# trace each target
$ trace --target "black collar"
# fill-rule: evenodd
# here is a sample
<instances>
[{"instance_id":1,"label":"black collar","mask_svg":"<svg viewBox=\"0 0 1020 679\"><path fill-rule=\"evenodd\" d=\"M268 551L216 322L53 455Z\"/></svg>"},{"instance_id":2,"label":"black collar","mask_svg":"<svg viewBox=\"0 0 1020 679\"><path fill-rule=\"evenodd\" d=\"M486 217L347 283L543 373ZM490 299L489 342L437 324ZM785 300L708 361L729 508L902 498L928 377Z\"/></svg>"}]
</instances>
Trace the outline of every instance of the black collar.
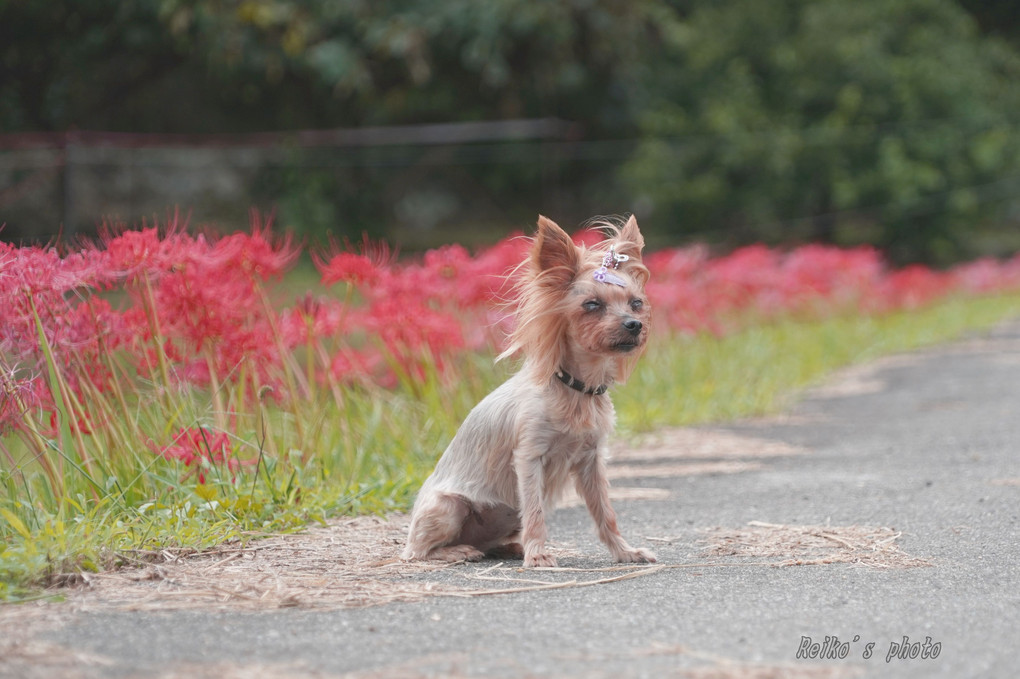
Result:
<instances>
[{"instance_id":1,"label":"black collar","mask_svg":"<svg viewBox=\"0 0 1020 679\"><path fill-rule=\"evenodd\" d=\"M572 389L588 395L595 396L604 394L608 389L608 385L604 384L594 387L589 387L582 381L575 378L564 370L560 369L555 375L559 380Z\"/></svg>"}]
</instances>

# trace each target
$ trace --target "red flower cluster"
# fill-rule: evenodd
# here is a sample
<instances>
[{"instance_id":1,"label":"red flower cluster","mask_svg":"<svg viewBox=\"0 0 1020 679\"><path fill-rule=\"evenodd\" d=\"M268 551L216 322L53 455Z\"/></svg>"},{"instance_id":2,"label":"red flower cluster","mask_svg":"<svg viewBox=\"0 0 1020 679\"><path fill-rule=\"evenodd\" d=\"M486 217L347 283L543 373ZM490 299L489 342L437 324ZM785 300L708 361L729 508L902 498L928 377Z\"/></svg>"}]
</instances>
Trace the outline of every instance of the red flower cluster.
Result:
<instances>
[{"instance_id":1,"label":"red flower cluster","mask_svg":"<svg viewBox=\"0 0 1020 679\"><path fill-rule=\"evenodd\" d=\"M451 357L465 350L478 350L499 345L506 333L496 303L506 281L506 274L522 260L527 244L521 239L507 239L473 257L463 246L449 245L427 252L422 260L402 263L381 261L375 257L340 251L328 259L315 258L324 286L341 281L358 290L361 303L355 308L345 309L345 323L341 330L347 338L347 349L333 361L333 377L340 379L366 375L378 383L393 384L399 374L421 380L430 368L445 373ZM385 252L385 249L366 244L366 249Z\"/></svg>"},{"instance_id":2,"label":"red flower cluster","mask_svg":"<svg viewBox=\"0 0 1020 679\"><path fill-rule=\"evenodd\" d=\"M341 282L349 283L354 285L373 284L379 279L379 269L367 256L346 252L341 252L332 257L327 263L321 264L322 281L326 286Z\"/></svg>"},{"instance_id":3,"label":"red flower cluster","mask_svg":"<svg viewBox=\"0 0 1020 679\"><path fill-rule=\"evenodd\" d=\"M287 239L274 239L257 214L252 215L252 230L220 238L189 235L180 222L172 220L166 228L105 227L99 241L65 254L52 247L17 247L0 242L0 358L10 367L8 381L17 398L5 399L0 427L17 424L30 406L54 413L54 391L48 383L49 354L80 410L96 394L109 391L117 364L124 359L142 378L155 379L161 371L166 380L205 385L215 376L219 380L243 378L256 386L276 383L279 352L274 337L275 312L267 306L262 286L269 277L282 275L300 253ZM111 304L108 292L124 292L127 303L116 309Z\"/></svg>"},{"instance_id":4,"label":"red flower cluster","mask_svg":"<svg viewBox=\"0 0 1020 679\"><path fill-rule=\"evenodd\" d=\"M751 320L767 320L782 316L813 317L850 312L873 314L919 307L951 294L977 294L1020 289L1020 255L1004 263L985 259L944 272L917 265L890 271L877 251L869 247L846 249L811 244L786 252L757 245L740 249L725 257L709 258L704 247L668 250L649 254L645 259L652 277L646 288L655 307L659 328L663 320L670 331L725 333Z\"/></svg>"},{"instance_id":5,"label":"red flower cluster","mask_svg":"<svg viewBox=\"0 0 1020 679\"><path fill-rule=\"evenodd\" d=\"M233 474L241 467L254 464L255 460L242 460L233 454L228 436L223 432L214 432L204 427L191 427L186 429L180 429L174 439L172 444L159 450L159 454L167 460L183 462L186 467L195 467L199 483L206 483L205 469L209 467L224 466Z\"/></svg>"},{"instance_id":6,"label":"red flower cluster","mask_svg":"<svg viewBox=\"0 0 1020 679\"><path fill-rule=\"evenodd\" d=\"M278 344L274 341L274 312L267 306L261 284L272 277L278 277L291 266L300 252L288 239L276 240L271 237L268 223L263 225L258 214L253 212L251 233L237 233L218 239L189 235L173 222L161 239L156 228L105 233L102 245L85 252L106 265L107 281L120 282L131 297L134 305L124 312L124 334L118 340L140 359L136 365L142 373L152 373L165 366L170 376L182 381L203 384L214 378L221 380L243 373L256 386L275 382L271 366L279 362Z\"/></svg>"},{"instance_id":7,"label":"red flower cluster","mask_svg":"<svg viewBox=\"0 0 1020 679\"><path fill-rule=\"evenodd\" d=\"M525 257L528 241L514 236L474 255L456 244L435 249L416 260L396 261L385 248L366 244L361 254L334 247L331 255L314 257L324 285L340 287L336 296L301 295L293 305L279 310L270 303L275 286L300 253L289 239L275 237L257 213L249 231L221 237L190 234L176 217L165 227L106 228L98 241L75 252L0 244L0 428L18 427L26 411L45 413L33 421L45 423L56 409L48 354L68 389L75 432L84 435L104 426L102 416L86 418L89 399L135 377L164 389L176 385L241 385L253 391L271 385L274 398L299 400L325 384L334 390L344 383L393 385L437 374L455 377L456 359L468 352L499 350L507 334L508 275ZM1004 262L983 259L943 272L917 266L892 271L873 248L842 249L813 245L785 251L755 245L715 258L703 247L662 250L645 256L652 276L648 286L659 332L724 333L753 322L791 316L808 317L844 312L877 313L923 305L950 294L979 294L1020 289L1020 256ZM199 428L184 431L161 455L192 464L201 457L215 464L228 460L226 438Z\"/></svg>"}]
</instances>

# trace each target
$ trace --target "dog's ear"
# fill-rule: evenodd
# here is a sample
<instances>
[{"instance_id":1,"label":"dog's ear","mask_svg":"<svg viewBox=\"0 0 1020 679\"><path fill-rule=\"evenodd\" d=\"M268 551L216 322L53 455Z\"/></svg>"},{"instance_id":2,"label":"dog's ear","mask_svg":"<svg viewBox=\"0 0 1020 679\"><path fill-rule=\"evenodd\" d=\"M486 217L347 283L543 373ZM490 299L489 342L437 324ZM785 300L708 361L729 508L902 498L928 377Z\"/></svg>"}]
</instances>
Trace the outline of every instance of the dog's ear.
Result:
<instances>
[{"instance_id":1,"label":"dog's ear","mask_svg":"<svg viewBox=\"0 0 1020 679\"><path fill-rule=\"evenodd\" d=\"M634 215L631 215L625 224L620 230L617 240L616 251L621 254L625 254L633 260L640 260L643 249L645 245L644 239L639 229L637 221Z\"/></svg>"},{"instance_id":2,"label":"dog's ear","mask_svg":"<svg viewBox=\"0 0 1020 679\"><path fill-rule=\"evenodd\" d=\"M535 273L564 286L569 285L581 267L581 251L573 242L569 235L554 222L543 216L539 216L537 233L532 247L531 259Z\"/></svg>"}]
</instances>

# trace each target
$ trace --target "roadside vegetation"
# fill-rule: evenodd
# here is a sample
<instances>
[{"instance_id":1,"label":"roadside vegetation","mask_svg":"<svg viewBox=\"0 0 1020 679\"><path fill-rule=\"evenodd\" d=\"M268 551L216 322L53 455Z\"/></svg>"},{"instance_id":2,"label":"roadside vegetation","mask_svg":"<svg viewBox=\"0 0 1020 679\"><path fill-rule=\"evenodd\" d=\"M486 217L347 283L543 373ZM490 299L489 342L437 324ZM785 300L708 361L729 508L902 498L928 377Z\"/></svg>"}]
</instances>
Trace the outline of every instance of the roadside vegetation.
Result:
<instances>
[{"instance_id":1,"label":"roadside vegetation","mask_svg":"<svg viewBox=\"0 0 1020 679\"><path fill-rule=\"evenodd\" d=\"M311 253L320 279L294 273L301 249L253 213L251 229L225 236L195 235L178 222L133 229L111 224L98 239L72 251L0 245L0 599L35 597L40 586L67 582L74 574L146 561L163 550L196 550L301 527L339 515L404 510L468 410L513 370L512 361L492 365L509 327L512 290L505 277L526 252L527 240L512 237L476 254L452 244L413 260L398 260L378 243ZM653 252L646 259L653 276L648 286L656 326L649 350L629 384L613 389L622 432L629 434L668 424L693 424L766 414L787 405L797 390L848 363L950 339L1020 313L1020 260L978 260L942 272L923 267L890 268L874 249L805 246L787 251L754 245L717 258L699 246Z\"/></svg>"}]
</instances>

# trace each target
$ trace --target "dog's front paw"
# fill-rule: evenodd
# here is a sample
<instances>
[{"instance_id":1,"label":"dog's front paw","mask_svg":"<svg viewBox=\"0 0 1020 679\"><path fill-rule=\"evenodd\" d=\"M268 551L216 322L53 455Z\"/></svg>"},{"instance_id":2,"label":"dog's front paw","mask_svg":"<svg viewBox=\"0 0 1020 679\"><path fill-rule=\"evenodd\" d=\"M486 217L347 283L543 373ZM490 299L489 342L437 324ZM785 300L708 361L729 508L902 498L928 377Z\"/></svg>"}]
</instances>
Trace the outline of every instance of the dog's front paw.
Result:
<instances>
[{"instance_id":1,"label":"dog's front paw","mask_svg":"<svg viewBox=\"0 0 1020 679\"><path fill-rule=\"evenodd\" d=\"M615 558L617 562L626 563L652 563L656 562L656 558L653 552L642 548L623 550L616 554Z\"/></svg>"},{"instance_id":2,"label":"dog's front paw","mask_svg":"<svg viewBox=\"0 0 1020 679\"><path fill-rule=\"evenodd\" d=\"M557 567L557 562L554 556L543 553L539 553L535 554L526 554L524 560L524 568L550 567Z\"/></svg>"}]
</instances>

